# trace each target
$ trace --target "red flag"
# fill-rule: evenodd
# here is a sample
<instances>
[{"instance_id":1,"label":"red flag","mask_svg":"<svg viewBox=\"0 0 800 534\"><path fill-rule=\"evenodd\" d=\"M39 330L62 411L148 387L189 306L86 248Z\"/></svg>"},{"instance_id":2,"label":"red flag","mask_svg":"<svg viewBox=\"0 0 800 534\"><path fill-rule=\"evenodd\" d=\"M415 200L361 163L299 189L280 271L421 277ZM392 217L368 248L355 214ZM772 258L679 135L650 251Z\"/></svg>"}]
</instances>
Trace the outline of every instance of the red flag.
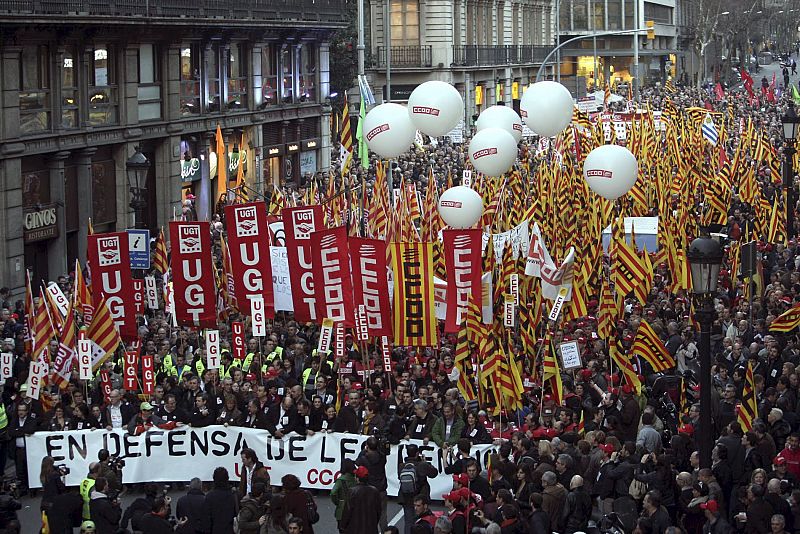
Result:
<instances>
[{"instance_id":1,"label":"red flag","mask_svg":"<svg viewBox=\"0 0 800 534\"><path fill-rule=\"evenodd\" d=\"M291 288L295 320L303 323L317 320L315 304L315 295L312 264L312 233L323 228L322 221L323 217L322 206L316 205L282 209L282 216L285 233L287 259L292 280Z\"/></svg>"},{"instance_id":2,"label":"red flag","mask_svg":"<svg viewBox=\"0 0 800 534\"><path fill-rule=\"evenodd\" d=\"M312 255L317 322L321 323L324 318L332 319L336 324L342 323L346 327L353 327L355 323L354 319L353 288L350 276L350 261L348 249L347 227L341 226L335 228L318 231L312 234L314 244Z\"/></svg>"},{"instance_id":3,"label":"red flag","mask_svg":"<svg viewBox=\"0 0 800 534\"><path fill-rule=\"evenodd\" d=\"M271 261L266 218L266 204L262 201L251 203L225 206L225 213L228 232L229 253L232 266L236 297L240 311L245 314L250 314L250 298L263 296L267 318L274 318L274 302Z\"/></svg>"},{"instance_id":4,"label":"red flag","mask_svg":"<svg viewBox=\"0 0 800 534\"><path fill-rule=\"evenodd\" d=\"M445 324L445 332L452 333L457 332L466 317L469 304L471 300L480 305L481 299L482 249L482 231L478 229L448 229L443 231L443 239L445 263L447 272L447 291L448 299L447 314Z\"/></svg>"},{"instance_id":5,"label":"red flag","mask_svg":"<svg viewBox=\"0 0 800 534\"><path fill-rule=\"evenodd\" d=\"M364 306L369 336L390 336L392 332L388 282L387 279L386 244L383 240L360 238L349 238L349 245L354 295L354 304L357 310L360 306Z\"/></svg>"},{"instance_id":6,"label":"red flag","mask_svg":"<svg viewBox=\"0 0 800 534\"><path fill-rule=\"evenodd\" d=\"M216 327L216 292L213 274L213 264L211 252L210 223L199 221L190 222L184 221L174 221L169 223L169 230L172 247L171 261L176 318L179 325L207 328Z\"/></svg>"},{"instance_id":7,"label":"red flag","mask_svg":"<svg viewBox=\"0 0 800 534\"><path fill-rule=\"evenodd\" d=\"M130 267L128 236L128 232L116 232L118 233L94 234L88 237L87 258L92 278L92 292L95 310L98 308L103 298L106 300L111 316L123 340L127 342L136 340L138 336L136 321L136 313L133 280Z\"/></svg>"},{"instance_id":8,"label":"red flag","mask_svg":"<svg viewBox=\"0 0 800 534\"><path fill-rule=\"evenodd\" d=\"M753 85L753 79L745 69L741 67L740 71L741 77L744 83L744 87L751 98L754 96Z\"/></svg>"},{"instance_id":9,"label":"red flag","mask_svg":"<svg viewBox=\"0 0 800 534\"><path fill-rule=\"evenodd\" d=\"M718 82L715 87L715 91L717 100L721 100L724 99L724 91L720 83Z\"/></svg>"}]
</instances>

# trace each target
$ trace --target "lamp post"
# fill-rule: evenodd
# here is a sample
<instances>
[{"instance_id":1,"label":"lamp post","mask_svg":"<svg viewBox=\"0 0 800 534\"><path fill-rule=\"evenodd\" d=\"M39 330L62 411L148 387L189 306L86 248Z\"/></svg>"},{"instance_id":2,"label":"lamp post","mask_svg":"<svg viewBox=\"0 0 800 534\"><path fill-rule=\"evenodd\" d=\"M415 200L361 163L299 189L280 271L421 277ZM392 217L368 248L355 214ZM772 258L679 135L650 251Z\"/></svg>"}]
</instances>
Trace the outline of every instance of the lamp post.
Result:
<instances>
[{"instance_id":1,"label":"lamp post","mask_svg":"<svg viewBox=\"0 0 800 534\"><path fill-rule=\"evenodd\" d=\"M134 211L135 219L135 228L144 228L144 219L143 215L146 204L144 197L146 180L150 165L149 161L140 150L139 147L135 147L135 152L126 162L126 172L131 195L130 208Z\"/></svg>"},{"instance_id":2,"label":"lamp post","mask_svg":"<svg viewBox=\"0 0 800 534\"><path fill-rule=\"evenodd\" d=\"M713 296L716 292L719 273L723 257L723 250L718 241L708 236L701 236L692 241L687 252L687 259L690 264L693 294L701 300L701 308L694 313L700 325L700 414L699 451L701 468L710 468L713 442L711 411L711 327L714 319Z\"/></svg>"},{"instance_id":3,"label":"lamp post","mask_svg":"<svg viewBox=\"0 0 800 534\"><path fill-rule=\"evenodd\" d=\"M800 117L797 116L793 104L789 104L786 114L782 117L783 133L785 144L784 152L785 158L783 169L783 187L785 192L787 239L794 237L794 226L796 199L795 195L793 157L796 152L795 143L800 122Z\"/></svg>"}]
</instances>

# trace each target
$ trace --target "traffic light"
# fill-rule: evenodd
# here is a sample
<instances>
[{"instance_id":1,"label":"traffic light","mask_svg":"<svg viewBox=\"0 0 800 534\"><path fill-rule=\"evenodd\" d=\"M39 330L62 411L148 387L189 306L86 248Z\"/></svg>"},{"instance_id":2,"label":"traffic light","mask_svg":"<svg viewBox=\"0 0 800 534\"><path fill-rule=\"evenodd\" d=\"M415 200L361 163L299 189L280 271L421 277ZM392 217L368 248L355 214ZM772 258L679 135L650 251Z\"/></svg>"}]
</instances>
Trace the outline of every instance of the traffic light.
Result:
<instances>
[{"instance_id":1,"label":"traffic light","mask_svg":"<svg viewBox=\"0 0 800 534\"><path fill-rule=\"evenodd\" d=\"M654 40L655 36L654 21L650 20L648 20L647 22L646 20L647 35L647 39L650 40Z\"/></svg>"}]
</instances>

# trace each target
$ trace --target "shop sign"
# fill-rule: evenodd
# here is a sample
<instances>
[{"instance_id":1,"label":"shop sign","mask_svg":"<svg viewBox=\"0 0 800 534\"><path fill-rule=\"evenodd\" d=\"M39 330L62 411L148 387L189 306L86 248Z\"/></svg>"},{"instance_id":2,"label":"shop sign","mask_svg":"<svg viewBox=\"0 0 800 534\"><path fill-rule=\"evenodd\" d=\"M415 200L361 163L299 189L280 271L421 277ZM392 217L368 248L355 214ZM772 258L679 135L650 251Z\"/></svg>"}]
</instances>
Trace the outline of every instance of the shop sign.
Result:
<instances>
[{"instance_id":1,"label":"shop sign","mask_svg":"<svg viewBox=\"0 0 800 534\"><path fill-rule=\"evenodd\" d=\"M286 151L289 155L290 154L296 153L300 151L300 143L294 142L296 143L290 143L286 144Z\"/></svg>"},{"instance_id":2,"label":"shop sign","mask_svg":"<svg viewBox=\"0 0 800 534\"><path fill-rule=\"evenodd\" d=\"M266 147L265 153L267 158L278 157L284 154L284 145L274 145Z\"/></svg>"},{"instance_id":3,"label":"shop sign","mask_svg":"<svg viewBox=\"0 0 800 534\"><path fill-rule=\"evenodd\" d=\"M200 164L200 160L197 158L192 158L189 160L181 160L181 178L183 182L189 182L201 179Z\"/></svg>"},{"instance_id":4,"label":"shop sign","mask_svg":"<svg viewBox=\"0 0 800 534\"><path fill-rule=\"evenodd\" d=\"M315 150L319 147L319 143L317 139L313 139L309 140L306 140L301 143L302 150L305 151L310 151Z\"/></svg>"},{"instance_id":5,"label":"shop sign","mask_svg":"<svg viewBox=\"0 0 800 534\"><path fill-rule=\"evenodd\" d=\"M23 234L24 242L29 243L54 238L58 236L58 232L56 204L50 204L42 205L37 208L25 210L23 218Z\"/></svg>"}]
</instances>

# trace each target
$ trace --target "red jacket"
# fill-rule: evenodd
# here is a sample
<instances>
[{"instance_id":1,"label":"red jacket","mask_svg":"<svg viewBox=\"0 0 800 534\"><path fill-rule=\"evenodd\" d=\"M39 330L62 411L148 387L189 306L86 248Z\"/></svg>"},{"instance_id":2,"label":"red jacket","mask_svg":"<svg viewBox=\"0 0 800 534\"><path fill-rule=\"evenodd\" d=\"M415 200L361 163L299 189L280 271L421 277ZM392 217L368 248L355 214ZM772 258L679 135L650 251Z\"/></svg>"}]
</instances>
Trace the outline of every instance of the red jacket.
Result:
<instances>
[{"instance_id":1,"label":"red jacket","mask_svg":"<svg viewBox=\"0 0 800 534\"><path fill-rule=\"evenodd\" d=\"M797 477L800 477L800 449L794 450L794 451L787 447L778 454L778 455L786 460L786 466L788 471Z\"/></svg>"}]
</instances>

